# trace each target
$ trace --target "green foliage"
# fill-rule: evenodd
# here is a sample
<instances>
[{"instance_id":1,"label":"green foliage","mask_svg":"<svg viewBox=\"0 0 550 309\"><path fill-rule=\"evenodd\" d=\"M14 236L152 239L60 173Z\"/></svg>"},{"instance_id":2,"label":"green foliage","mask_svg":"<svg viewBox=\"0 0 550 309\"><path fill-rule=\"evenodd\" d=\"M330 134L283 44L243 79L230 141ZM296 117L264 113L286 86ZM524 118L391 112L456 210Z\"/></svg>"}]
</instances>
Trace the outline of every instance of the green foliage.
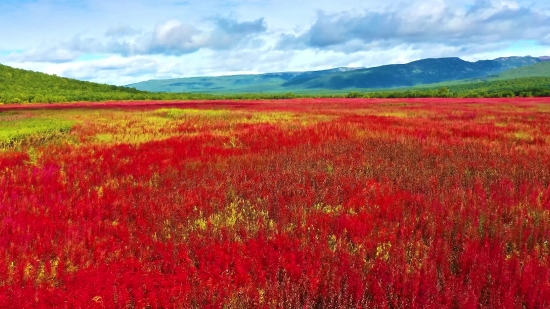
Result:
<instances>
[{"instance_id":1,"label":"green foliage","mask_svg":"<svg viewBox=\"0 0 550 309\"><path fill-rule=\"evenodd\" d=\"M210 99L211 95L197 94L190 95L186 94L150 93L132 88L88 82L54 76L42 73L8 67L0 64L0 104L43 103L71 102L88 101L103 101L114 100L118 101L127 100L170 100L193 99Z\"/></svg>"},{"instance_id":2,"label":"green foliage","mask_svg":"<svg viewBox=\"0 0 550 309\"><path fill-rule=\"evenodd\" d=\"M539 63L523 67L512 69L493 76L488 76L492 80L496 80L511 79L533 77L550 77L550 61L546 61Z\"/></svg>"},{"instance_id":3,"label":"green foliage","mask_svg":"<svg viewBox=\"0 0 550 309\"><path fill-rule=\"evenodd\" d=\"M43 118L27 118L11 117L9 115L4 115L0 113L0 146L4 147L18 143L34 136L43 138L44 137L67 132L71 129L74 124L72 121L63 119Z\"/></svg>"},{"instance_id":4,"label":"green foliage","mask_svg":"<svg viewBox=\"0 0 550 309\"><path fill-rule=\"evenodd\" d=\"M347 94L347 98L356 98L363 97L363 94L360 92L350 92Z\"/></svg>"},{"instance_id":5,"label":"green foliage","mask_svg":"<svg viewBox=\"0 0 550 309\"><path fill-rule=\"evenodd\" d=\"M447 96L449 93L449 89L446 87L441 87L438 92L441 96Z\"/></svg>"},{"instance_id":6,"label":"green foliage","mask_svg":"<svg viewBox=\"0 0 550 309\"><path fill-rule=\"evenodd\" d=\"M427 84L425 88L416 87L412 88L398 89L390 91L381 91L365 92L363 97L392 98L412 98L435 97L483 97L488 98L511 97L543 97L550 96L550 77L532 77L530 78L523 78L503 80L481 81L476 81L468 83L458 83L454 84L450 83L442 87L438 83L438 87L430 87Z\"/></svg>"},{"instance_id":7,"label":"green foliage","mask_svg":"<svg viewBox=\"0 0 550 309\"><path fill-rule=\"evenodd\" d=\"M442 97L513 97L550 96L550 77L531 77L525 78L464 81L466 80L403 88L387 90L358 89L351 92L347 90L327 90L319 89L295 92L273 93L241 93L219 94L187 93L159 93L140 91L133 88L115 86L81 81L29 71L11 68L0 64L0 103L41 103L95 101L155 100L252 100L306 98L405 98Z\"/></svg>"},{"instance_id":8,"label":"green foliage","mask_svg":"<svg viewBox=\"0 0 550 309\"><path fill-rule=\"evenodd\" d=\"M223 110L212 110L190 109L168 108L163 108L162 109L158 109L155 113L163 117L171 119L177 119L189 117L214 117L227 116L229 111Z\"/></svg>"}]
</instances>

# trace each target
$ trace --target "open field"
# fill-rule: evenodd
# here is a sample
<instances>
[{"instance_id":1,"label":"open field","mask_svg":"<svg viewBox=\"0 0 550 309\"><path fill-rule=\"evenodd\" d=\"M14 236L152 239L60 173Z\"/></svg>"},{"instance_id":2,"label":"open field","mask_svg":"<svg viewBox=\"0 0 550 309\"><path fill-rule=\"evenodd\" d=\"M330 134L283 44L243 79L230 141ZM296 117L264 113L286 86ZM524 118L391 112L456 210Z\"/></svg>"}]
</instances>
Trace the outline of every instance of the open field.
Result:
<instances>
[{"instance_id":1,"label":"open field","mask_svg":"<svg viewBox=\"0 0 550 309\"><path fill-rule=\"evenodd\" d=\"M550 98L517 98L513 99L314 99L257 101L125 102L0 106L0 308L550 308Z\"/></svg>"}]
</instances>

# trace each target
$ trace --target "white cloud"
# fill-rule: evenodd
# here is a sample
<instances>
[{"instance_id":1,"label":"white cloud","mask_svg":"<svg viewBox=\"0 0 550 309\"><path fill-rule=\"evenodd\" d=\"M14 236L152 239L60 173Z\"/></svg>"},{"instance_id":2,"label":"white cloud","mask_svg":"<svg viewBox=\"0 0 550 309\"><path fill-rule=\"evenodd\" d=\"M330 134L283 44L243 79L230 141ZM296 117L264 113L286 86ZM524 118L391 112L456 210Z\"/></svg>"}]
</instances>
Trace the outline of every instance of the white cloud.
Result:
<instances>
[{"instance_id":1,"label":"white cloud","mask_svg":"<svg viewBox=\"0 0 550 309\"><path fill-rule=\"evenodd\" d=\"M105 33L105 37L119 38L136 35L142 32L140 31L142 30L135 29L128 25L118 24L119 25L109 27L109 28Z\"/></svg>"},{"instance_id":2,"label":"white cloud","mask_svg":"<svg viewBox=\"0 0 550 309\"><path fill-rule=\"evenodd\" d=\"M180 56L158 55L143 55L124 57L119 55L115 55L100 59L59 63L44 62L6 63L9 65L79 79L111 84L124 85L152 79L161 79L196 76L212 76L238 74L289 71L320 70L336 67L367 67L376 66L392 63L405 63L423 58L438 57L461 54L460 47L440 45L431 45L429 49L420 48L416 49L405 43L385 50L364 51L348 54L342 51L322 50L300 50L292 51L270 50L227 50L221 51L205 50ZM489 47L487 50L480 49L463 58L469 61L514 55L514 52L492 52Z\"/></svg>"},{"instance_id":3,"label":"white cloud","mask_svg":"<svg viewBox=\"0 0 550 309\"><path fill-rule=\"evenodd\" d=\"M226 50L240 46L258 43L257 37L267 30L264 20L260 19L242 22L225 18L216 18L214 23L214 27L210 30L200 29L193 25L177 19L172 19L156 24L152 30L145 32L137 30L126 25L110 27L102 37L89 37L79 34L68 40L55 43L44 43L39 46L20 53L12 54L8 59L9 61L28 62L67 62L77 59L80 55L97 53L110 54L116 54L126 56L155 54L164 55L181 55L196 52L201 49Z\"/></svg>"},{"instance_id":4,"label":"white cloud","mask_svg":"<svg viewBox=\"0 0 550 309\"><path fill-rule=\"evenodd\" d=\"M370 1L350 0L338 1L324 0L298 2L291 0L212 0L192 1L170 0L77 0L73 1L25 0L16 5L0 1L0 35L3 39L3 49L18 51L0 54L0 63L76 78L121 85L149 79L187 76L323 69L342 66L370 66L404 62L431 57L459 56L467 60L495 58L501 56L550 54L550 5L541 2L523 1L459 0ZM531 42L523 45L517 42Z\"/></svg>"},{"instance_id":5,"label":"white cloud","mask_svg":"<svg viewBox=\"0 0 550 309\"><path fill-rule=\"evenodd\" d=\"M363 48L368 48L374 45L384 48L401 44L444 44L450 46L464 46L485 45L489 43L510 42L521 40L533 40L541 44L546 44L545 37L550 31L550 15L542 13L532 8L523 8L515 4L495 2L480 1L468 9L462 8L436 0L432 0L421 4L414 2L404 7L399 11L374 12L370 11L354 12L345 12L330 14L319 12L316 21L304 32L298 35L282 34L278 48L287 49L325 49L346 50L351 53Z\"/></svg>"}]
</instances>

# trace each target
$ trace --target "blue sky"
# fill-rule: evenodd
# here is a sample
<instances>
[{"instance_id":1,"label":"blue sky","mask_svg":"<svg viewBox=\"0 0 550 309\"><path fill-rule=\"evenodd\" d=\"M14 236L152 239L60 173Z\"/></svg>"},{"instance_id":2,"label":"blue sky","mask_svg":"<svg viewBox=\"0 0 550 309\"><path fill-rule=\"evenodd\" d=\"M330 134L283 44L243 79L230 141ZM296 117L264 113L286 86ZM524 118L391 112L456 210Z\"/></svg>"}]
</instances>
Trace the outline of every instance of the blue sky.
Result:
<instances>
[{"instance_id":1,"label":"blue sky","mask_svg":"<svg viewBox=\"0 0 550 309\"><path fill-rule=\"evenodd\" d=\"M491 59L502 56L550 55L550 5L548 1L450 0L339 0L296 1L292 0L21 0L2 0L0 4L0 63L22 68L85 80L122 85L145 80L177 77L323 69L342 66L373 66L391 63L403 63L423 58L457 56L467 60Z\"/></svg>"}]
</instances>

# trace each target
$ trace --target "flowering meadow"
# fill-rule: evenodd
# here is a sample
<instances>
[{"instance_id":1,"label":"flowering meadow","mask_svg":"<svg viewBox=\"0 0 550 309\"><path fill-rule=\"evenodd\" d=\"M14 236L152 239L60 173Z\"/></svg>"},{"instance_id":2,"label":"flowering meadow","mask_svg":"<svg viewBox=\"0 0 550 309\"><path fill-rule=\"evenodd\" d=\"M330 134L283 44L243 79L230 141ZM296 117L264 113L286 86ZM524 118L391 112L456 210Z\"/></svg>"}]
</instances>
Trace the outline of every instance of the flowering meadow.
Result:
<instances>
[{"instance_id":1,"label":"flowering meadow","mask_svg":"<svg viewBox=\"0 0 550 309\"><path fill-rule=\"evenodd\" d=\"M121 102L78 104L0 106L0 308L550 308L550 98L517 98L513 99L304 99L269 101Z\"/></svg>"}]
</instances>

